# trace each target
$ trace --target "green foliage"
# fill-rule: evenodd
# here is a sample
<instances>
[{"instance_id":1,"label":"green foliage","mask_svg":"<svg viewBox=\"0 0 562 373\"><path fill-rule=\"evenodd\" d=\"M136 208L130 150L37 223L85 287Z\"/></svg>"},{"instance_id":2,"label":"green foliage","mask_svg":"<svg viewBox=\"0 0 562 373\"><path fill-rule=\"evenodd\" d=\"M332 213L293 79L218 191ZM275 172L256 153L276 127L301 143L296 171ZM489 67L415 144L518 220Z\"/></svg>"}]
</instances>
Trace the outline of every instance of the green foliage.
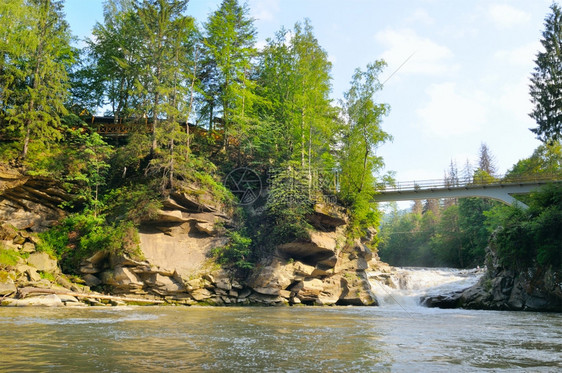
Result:
<instances>
[{"instance_id":1,"label":"green foliage","mask_svg":"<svg viewBox=\"0 0 562 373\"><path fill-rule=\"evenodd\" d=\"M84 259L89 257L98 251L104 251L114 254L127 254L134 257L139 256L139 240L137 231L132 222L122 221L111 224L105 221L103 216L93 214L87 210L82 213L72 215L65 219L58 225L40 234L42 241L38 247L39 251L53 252L59 261L64 272L73 273L78 273L79 264Z\"/></svg>"},{"instance_id":2,"label":"green foliage","mask_svg":"<svg viewBox=\"0 0 562 373\"><path fill-rule=\"evenodd\" d=\"M16 265L20 257L21 257L17 251L5 248L3 245L0 245L0 266L12 266Z\"/></svg>"},{"instance_id":3,"label":"green foliage","mask_svg":"<svg viewBox=\"0 0 562 373\"><path fill-rule=\"evenodd\" d=\"M38 271L39 274L41 279L45 279L51 282L55 282L55 276L53 273L42 271Z\"/></svg>"},{"instance_id":4,"label":"green foliage","mask_svg":"<svg viewBox=\"0 0 562 373\"><path fill-rule=\"evenodd\" d=\"M289 242L295 240L306 238L311 227L307 221L306 215L312 212L312 203L310 193L308 176L300 168L296 162L288 162L282 169L270 178L270 187L266 207L266 211L268 216L271 221L271 231L268 240L271 244Z\"/></svg>"},{"instance_id":5,"label":"green foliage","mask_svg":"<svg viewBox=\"0 0 562 373\"><path fill-rule=\"evenodd\" d=\"M209 129L213 128L214 116L219 112L222 116L221 121L223 133L223 149L228 150L229 140L233 137L238 137L245 129L245 117L255 98L253 91L254 82L250 78L252 60L256 54L255 44L256 38L256 31L253 23L253 19L249 17L249 9L245 6L240 5L237 0L223 0L216 11L211 14L204 26L205 32L203 40L205 62L202 70L203 96L203 112L209 114Z\"/></svg>"},{"instance_id":6,"label":"green foliage","mask_svg":"<svg viewBox=\"0 0 562 373\"><path fill-rule=\"evenodd\" d=\"M555 268L561 268L562 261L562 187L558 185L548 185L539 192L532 194L530 208L526 211L515 208L504 209L501 213L496 212L496 219L500 221L501 227L495 235L494 244L501 262L508 267L523 269L530 267L536 262L542 265L551 265Z\"/></svg>"},{"instance_id":7,"label":"green foliage","mask_svg":"<svg viewBox=\"0 0 562 373\"><path fill-rule=\"evenodd\" d=\"M70 46L70 34L62 12L63 4L61 0L31 0L23 1L11 0L2 6L7 13L14 17L3 15L0 19L0 33L7 42L0 54L0 78L3 87L0 96L0 105L3 125L18 134L22 149L21 157L24 161L28 154L31 141L46 144L53 140L61 139L57 128L60 123L60 118L66 111L64 104L68 89L67 67L71 64L73 56Z\"/></svg>"},{"instance_id":8,"label":"green foliage","mask_svg":"<svg viewBox=\"0 0 562 373\"><path fill-rule=\"evenodd\" d=\"M496 202L473 198L459 200L458 204L442 205L436 204L436 212L429 208L423 211L399 214L395 212L392 218L383 222L381 229L382 241L379 248L379 252L381 259L393 265L408 266L423 266L436 267L445 266L463 268L484 264L485 248L488 243L490 232L487 228L487 216Z\"/></svg>"},{"instance_id":9,"label":"green foliage","mask_svg":"<svg viewBox=\"0 0 562 373\"><path fill-rule=\"evenodd\" d=\"M248 270L253 268L254 264L250 261L251 253L250 247L253 241L241 232L235 231L230 233L229 234L229 243L225 246L213 249L213 254L219 264L226 265L231 265L240 270Z\"/></svg>"},{"instance_id":10,"label":"green foliage","mask_svg":"<svg viewBox=\"0 0 562 373\"><path fill-rule=\"evenodd\" d=\"M391 137L382 130L380 125L383 117L388 113L389 109L388 105L375 103L373 95L383 87L377 78L385 65L384 61L378 61L367 65L366 71L356 70L351 83L351 88L344 94L345 100L343 104L346 125L343 131L343 144L340 159L342 177L340 196L343 202L350 208L352 216L351 227L353 235L360 235L364 228L378 225L380 217L375 205L371 202L376 192L376 185L375 174L383 168L384 164L382 158L375 155L375 149Z\"/></svg>"},{"instance_id":11,"label":"green foliage","mask_svg":"<svg viewBox=\"0 0 562 373\"><path fill-rule=\"evenodd\" d=\"M103 203L104 208L108 221L113 222L122 220L129 221L136 225L144 221L148 221L155 218L159 209L162 207L158 193L147 185L143 184L137 184L132 186L126 186L112 190L105 195Z\"/></svg>"},{"instance_id":12,"label":"green foliage","mask_svg":"<svg viewBox=\"0 0 562 373\"><path fill-rule=\"evenodd\" d=\"M560 140L562 135L562 104L560 99L561 85L560 76L562 73L562 54L561 50L562 40L562 11L557 3L553 3L550 8L552 12L545 18L545 29L541 41L544 50L538 53L535 62L536 66L532 75L530 89L531 100L534 105L533 110L530 115L536 122L538 127L530 130L543 142L556 141Z\"/></svg>"}]
</instances>

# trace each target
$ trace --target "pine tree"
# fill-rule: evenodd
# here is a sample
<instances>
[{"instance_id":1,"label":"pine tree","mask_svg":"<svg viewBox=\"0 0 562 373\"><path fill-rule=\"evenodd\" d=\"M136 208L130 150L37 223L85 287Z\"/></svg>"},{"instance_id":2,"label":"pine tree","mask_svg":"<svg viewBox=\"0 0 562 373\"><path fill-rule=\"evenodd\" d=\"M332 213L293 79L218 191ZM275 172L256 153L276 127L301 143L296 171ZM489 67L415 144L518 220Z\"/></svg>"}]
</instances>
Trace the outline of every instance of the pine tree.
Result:
<instances>
[{"instance_id":1,"label":"pine tree","mask_svg":"<svg viewBox=\"0 0 562 373\"><path fill-rule=\"evenodd\" d=\"M532 75L530 89L531 100L534 105L534 108L530 115L537 123L538 127L530 130L543 142L562 139L562 24L562 11L556 2L550 6L551 12L545 19L545 27L541 41L545 51L538 52L535 62L536 66Z\"/></svg>"},{"instance_id":2,"label":"pine tree","mask_svg":"<svg viewBox=\"0 0 562 373\"><path fill-rule=\"evenodd\" d=\"M485 172L489 176L495 176L497 169L495 159L491 153L486 143L481 143L479 154L479 170Z\"/></svg>"},{"instance_id":3,"label":"pine tree","mask_svg":"<svg viewBox=\"0 0 562 373\"><path fill-rule=\"evenodd\" d=\"M205 111L208 113L211 130L217 113L222 113L223 135L223 142L222 147L226 152L230 137L239 135L243 126L243 120L248 106L251 106L253 85L251 75L253 68L253 60L257 53L255 48L256 32L253 21L249 16L249 9L245 6L240 6L237 0L223 0L218 10L213 13L204 25L204 43L206 60L204 62L206 69L202 71L203 75Z\"/></svg>"},{"instance_id":4,"label":"pine tree","mask_svg":"<svg viewBox=\"0 0 562 373\"><path fill-rule=\"evenodd\" d=\"M3 72L2 80L8 82L9 89L3 92L3 96L9 95L4 105L8 104L5 113L8 127L21 133L22 143L21 158L25 160L29 151L30 142L34 140L41 142L58 139L60 135L58 128L61 116L67 113L64 104L68 89L68 81L67 70L72 61L72 51L70 47L70 34L63 15L63 2L56 0L28 0L20 4L16 14L21 18L15 20L15 26L6 40L20 44L16 46L11 44L11 54L7 59L4 50L0 68ZM0 30L7 31L4 22L10 22L4 17L0 17L1 23Z\"/></svg>"},{"instance_id":5,"label":"pine tree","mask_svg":"<svg viewBox=\"0 0 562 373\"><path fill-rule=\"evenodd\" d=\"M136 82L140 81L142 62L139 57L143 43L142 26L134 9L132 0L109 0L104 7L104 24L97 23L92 32L94 39L88 41L88 64L78 74L85 76L92 74L95 78L91 87L93 96L97 97L99 104L109 104L111 113L117 122L125 120L134 113L139 101L134 94Z\"/></svg>"}]
</instances>

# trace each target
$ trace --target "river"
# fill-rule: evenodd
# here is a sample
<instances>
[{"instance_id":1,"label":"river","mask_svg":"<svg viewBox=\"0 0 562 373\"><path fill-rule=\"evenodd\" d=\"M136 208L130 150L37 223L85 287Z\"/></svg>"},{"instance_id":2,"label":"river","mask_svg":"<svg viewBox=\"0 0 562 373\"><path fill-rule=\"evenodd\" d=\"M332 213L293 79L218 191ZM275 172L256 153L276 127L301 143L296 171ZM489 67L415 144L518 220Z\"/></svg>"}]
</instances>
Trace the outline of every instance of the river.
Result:
<instances>
[{"instance_id":1,"label":"river","mask_svg":"<svg viewBox=\"0 0 562 373\"><path fill-rule=\"evenodd\" d=\"M402 284L373 284L382 307L281 307L277 308L245 307L236 308L186 307L30 308L0 308L0 371L13 372L55 371L60 372L168 372L172 371L247 372L254 371L283 372L464 372L484 371L497 372L557 372L562 370L562 314L429 309L416 305L416 299L422 294L465 286L476 280L478 274L447 270L402 269L402 273L391 280Z\"/></svg>"}]
</instances>

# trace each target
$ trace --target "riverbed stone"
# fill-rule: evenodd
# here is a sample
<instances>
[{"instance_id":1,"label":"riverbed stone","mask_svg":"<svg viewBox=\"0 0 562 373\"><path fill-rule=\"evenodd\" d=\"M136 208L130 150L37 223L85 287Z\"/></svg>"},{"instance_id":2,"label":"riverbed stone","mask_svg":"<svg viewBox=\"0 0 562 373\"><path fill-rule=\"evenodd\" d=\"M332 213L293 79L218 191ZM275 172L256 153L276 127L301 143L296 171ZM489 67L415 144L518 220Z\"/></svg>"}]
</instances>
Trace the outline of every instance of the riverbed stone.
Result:
<instances>
[{"instance_id":1,"label":"riverbed stone","mask_svg":"<svg viewBox=\"0 0 562 373\"><path fill-rule=\"evenodd\" d=\"M31 253L27 259L27 263L36 268L37 270L45 272L58 272L58 268L57 261L51 258L47 253L43 252L39 252L35 253Z\"/></svg>"},{"instance_id":2,"label":"riverbed stone","mask_svg":"<svg viewBox=\"0 0 562 373\"><path fill-rule=\"evenodd\" d=\"M50 294L48 295L43 295L30 297L22 299L18 299L10 302L9 306L10 305L18 307L34 306L55 307L60 307L65 305L63 303L57 294Z\"/></svg>"},{"instance_id":3,"label":"riverbed stone","mask_svg":"<svg viewBox=\"0 0 562 373\"><path fill-rule=\"evenodd\" d=\"M202 301L208 299L209 299L212 297L212 293L208 290L204 288L201 289L197 289L189 293L196 301Z\"/></svg>"},{"instance_id":4,"label":"riverbed stone","mask_svg":"<svg viewBox=\"0 0 562 373\"><path fill-rule=\"evenodd\" d=\"M14 293L17 289L14 283L0 283L0 296L3 296Z\"/></svg>"}]
</instances>

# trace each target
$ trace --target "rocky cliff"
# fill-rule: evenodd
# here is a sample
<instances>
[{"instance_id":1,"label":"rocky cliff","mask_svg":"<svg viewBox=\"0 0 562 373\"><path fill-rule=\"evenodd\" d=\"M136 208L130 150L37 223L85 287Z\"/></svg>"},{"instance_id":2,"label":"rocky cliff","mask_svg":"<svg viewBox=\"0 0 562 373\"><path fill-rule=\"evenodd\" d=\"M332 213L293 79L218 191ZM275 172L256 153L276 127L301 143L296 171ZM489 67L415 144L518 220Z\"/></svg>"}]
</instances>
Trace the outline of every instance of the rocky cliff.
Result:
<instances>
[{"instance_id":1,"label":"rocky cliff","mask_svg":"<svg viewBox=\"0 0 562 373\"><path fill-rule=\"evenodd\" d=\"M524 270L518 270L501 265L492 242L487 249L487 268L486 272L476 285L465 290L437 296L426 297L421 300L421 304L429 307L478 309L495 310L514 310L535 311L562 312L562 270L555 271L549 266L540 266L536 264Z\"/></svg>"},{"instance_id":2,"label":"rocky cliff","mask_svg":"<svg viewBox=\"0 0 562 373\"><path fill-rule=\"evenodd\" d=\"M374 256L366 245L374 238L375 230L367 232L364 239L346 243L345 234L347 217L335 208L318 205L308 219L313 226L306 239L280 245L248 274L243 274L231 268L222 268L213 261L212 250L228 243L226 232L231 229L232 215L220 207L207 192L190 186L170 195L157 215L141 225L139 229L141 255L137 258L100 251L82 261L79 270L81 275L72 277L74 283L61 273L56 261L44 253L36 252L37 236L34 232L42 231L61 219L65 213L57 206L68 197L48 179L31 178L16 172L0 174L0 208L3 224L1 241L3 249L15 251L18 263L1 267L0 292L5 304L22 305L22 300L12 299L31 294L49 294L45 302L54 305L67 304L59 300L65 295L72 305L75 299L87 299L89 304L97 304L104 299L120 299L113 304L129 300L159 303L163 301L176 304L245 305L255 304L274 305L304 304L311 305L377 305L365 272Z\"/></svg>"},{"instance_id":3,"label":"rocky cliff","mask_svg":"<svg viewBox=\"0 0 562 373\"><path fill-rule=\"evenodd\" d=\"M137 261L124 257L116 257L100 252L83 262L80 270L89 286L104 286L116 294L138 297L154 297L181 304L242 305L256 304L273 305L296 304L323 305L343 304L350 305L375 305L376 301L365 273L373 256L365 241L357 240L351 244L345 244L345 220L340 217L327 215L319 209L310 217L312 221L322 222L323 231L311 230L307 239L280 245L271 256L263 259L247 277L234 269L221 268L212 261L212 249L228 243L225 233L230 223L229 215L221 211L218 206L203 202L184 194L172 194L157 218L144 224L140 229L141 247L145 260Z\"/></svg>"},{"instance_id":4,"label":"rocky cliff","mask_svg":"<svg viewBox=\"0 0 562 373\"><path fill-rule=\"evenodd\" d=\"M8 223L18 229L39 232L48 228L61 219L64 215L64 211L60 208L60 204L68 200L70 196L54 181L45 177L33 177L25 175L16 169L4 167L0 166L0 220Z\"/></svg>"}]
</instances>

